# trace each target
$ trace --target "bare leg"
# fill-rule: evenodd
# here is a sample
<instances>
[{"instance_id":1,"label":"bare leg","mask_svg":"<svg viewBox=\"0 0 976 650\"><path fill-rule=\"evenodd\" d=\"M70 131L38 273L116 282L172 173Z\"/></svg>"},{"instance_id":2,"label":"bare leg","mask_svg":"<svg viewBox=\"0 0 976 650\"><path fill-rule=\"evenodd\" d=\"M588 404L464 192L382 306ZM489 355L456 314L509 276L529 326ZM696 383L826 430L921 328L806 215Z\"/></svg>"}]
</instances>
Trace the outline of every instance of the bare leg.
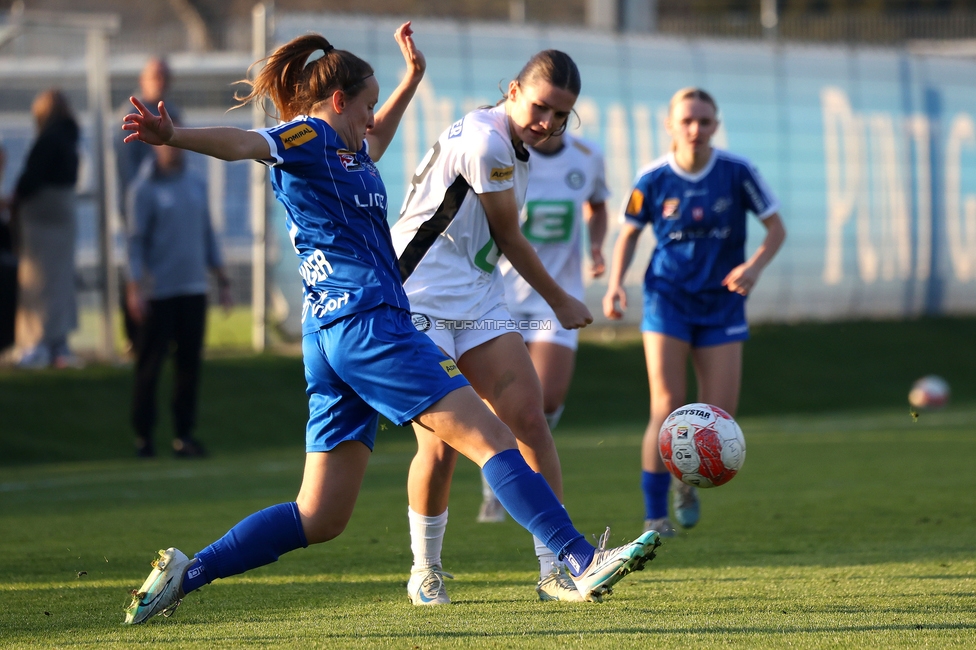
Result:
<instances>
[{"instance_id":1,"label":"bare leg","mask_svg":"<svg viewBox=\"0 0 976 650\"><path fill-rule=\"evenodd\" d=\"M453 472L457 462L458 453L435 435L415 423L413 427L418 443L418 450L411 462L408 475L408 501L412 511L425 516L435 516L447 511Z\"/></svg>"},{"instance_id":2,"label":"bare leg","mask_svg":"<svg viewBox=\"0 0 976 650\"><path fill-rule=\"evenodd\" d=\"M685 403L686 395L686 364L690 348L689 344L673 337L651 332L644 332L643 337L650 389L650 420L643 439L642 448L642 467L644 471L658 473L667 471L658 449L658 435L663 422L672 411Z\"/></svg>"},{"instance_id":3,"label":"bare leg","mask_svg":"<svg viewBox=\"0 0 976 650\"><path fill-rule=\"evenodd\" d=\"M457 363L478 394L488 402L500 420L510 427L518 442L519 449L530 467L543 475L558 498L562 499L562 477L558 455L543 413L542 388L520 334L508 333L480 345L464 353Z\"/></svg>"},{"instance_id":4,"label":"bare leg","mask_svg":"<svg viewBox=\"0 0 976 650\"><path fill-rule=\"evenodd\" d=\"M699 401L718 406L733 416L736 412L740 393L742 369L742 341L694 349L691 353L699 388Z\"/></svg>"},{"instance_id":5,"label":"bare leg","mask_svg":"<svg viewBox=\"0 0 976 650\"><path fill-rule=\"evenodd\" d=\"M333 539L343 531L351 516L358 496L371 452L368 447L357 441L348 441L340 444L329 452L308 453L302 483L297 502L305 535L309 544L320 543Z\"/></svg>"},{"instance_id":6,"label":"bare leg","mask_svg":"<svg viewBox=\"0 0 976 650\"><path fill-rule=\"evenodd\" d=\"M534 342L526 344L530 356L542 386L543 396L543 409L546 414L554 413L564 404L574 371L576 354L574 349L559 344L547 342Z\"/></svg>"}]
</instances>

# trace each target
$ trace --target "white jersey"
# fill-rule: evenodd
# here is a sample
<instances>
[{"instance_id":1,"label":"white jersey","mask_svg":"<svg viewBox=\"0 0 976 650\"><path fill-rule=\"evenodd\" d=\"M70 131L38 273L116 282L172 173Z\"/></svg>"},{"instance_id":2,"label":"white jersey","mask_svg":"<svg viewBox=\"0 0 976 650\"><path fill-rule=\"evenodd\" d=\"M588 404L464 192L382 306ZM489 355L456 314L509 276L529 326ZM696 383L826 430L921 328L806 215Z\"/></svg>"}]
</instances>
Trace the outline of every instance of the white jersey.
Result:
<instances>
[{"instance_id":1,"label":"white jersey","mask_svg":"<svg viewBox=\"0 0 976 650\"><path fill-rule=\"evenodd\" d=\"M595 144L564 134L564 147L559 151L548 156L533 149L529 163L529 183L525 206L521 213L522 232L534 247L547 271L562 288L577 299L582 300L584 293L582 274L582 228L584 203L604 203L608 196L603 155ZM512 313L529 314L549 314L551 309L545 301L517 272L504 257L498 266L504 278L507 305Z\"/></svg>"},{"instance_id":2,"label":"white jersey","mask_svg":"<svg viewBox=\"0 0 976 650\"><path fill-rule=\"evenodd\" d=\"M500 254L491 236L487 218L477 194L514 189L519 210L524 204L528 173L528 155L517 153L512 143L507 115L503 106L473 111L447 129L428 152L418 167L400 213L400 219L392 228L393 241L411 310L439 319L476 320L493 307L504 303L504 287L496 267Z\"/></svg>"}]
</instances>

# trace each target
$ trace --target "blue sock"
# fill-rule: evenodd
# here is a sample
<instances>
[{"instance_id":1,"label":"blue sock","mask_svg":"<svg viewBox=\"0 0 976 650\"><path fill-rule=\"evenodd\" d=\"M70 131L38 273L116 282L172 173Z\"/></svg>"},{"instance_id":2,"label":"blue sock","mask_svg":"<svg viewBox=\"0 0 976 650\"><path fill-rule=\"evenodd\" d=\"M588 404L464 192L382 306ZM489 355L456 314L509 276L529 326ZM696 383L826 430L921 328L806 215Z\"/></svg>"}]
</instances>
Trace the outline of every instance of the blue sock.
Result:
<instances>
[{"instance_id":1,"label":"blue sock","mask_svg":"<svg viewBox=\"0 0 976 650\"><path fill-rule=\"evenodd\" d=\"M229 530L223 537L196 554L196 562L191 565L182 583L183 592L188 593L217 579L232 576L276 561L280 555L308 545L302 526L296 502L275 505L248 516Z\"/></svg>"},{"instance_id":2,"label":"blue sock","mask_svg":"<svg viewBox=\"0 0 976 650\"><path fill-rule=\"evenodd\" d=\"M668 513L667 497L671 479L670 472L656 473L642 471L642 487L645 503L646 519L657 519L667 517Z\"/></svg>"},{"instance_id":3,"label":"blue sock","mask_svg":"<svg viewBox=\"0 0 976 650\"><path fill-rule=\"evenodd\" d=\"M482 468L484 477L503 506L516 521L539 539L561 559L565 561L576 576L588 566L595 550L574 527L566 511L561 505L542 475L531 470L517 449L510 449L499 453L488 460Z\"/></svg>"}]
</instances>

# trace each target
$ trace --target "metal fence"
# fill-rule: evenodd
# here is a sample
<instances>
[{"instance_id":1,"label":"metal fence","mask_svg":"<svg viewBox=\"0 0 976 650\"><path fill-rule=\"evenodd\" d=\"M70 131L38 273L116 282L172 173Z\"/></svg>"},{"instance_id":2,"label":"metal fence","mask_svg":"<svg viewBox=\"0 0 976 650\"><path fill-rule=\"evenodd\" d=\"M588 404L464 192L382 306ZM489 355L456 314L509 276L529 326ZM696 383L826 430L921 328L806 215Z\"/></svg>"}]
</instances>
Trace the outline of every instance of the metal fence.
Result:
<instances>
[{"instance_id":1,"label":"metal fence","mask_svg":"<svg viewBox=\"0 0 976 650\"><path fill-rule=\"evenodd\" d=\"M380 165L393 207L399 205L418 161L443 128L474 107L496 101L500 85L512 78L533 52L550 46L566 50L579 63L583 76L578 133L598 142L606 152L614 212L639 168L669 148L663 122L669 96L681 86L700 85L716 94L724 123L717 142L754 160L781 199L790 238L749 303L753 319L771 320L913 316L922 313L976 313L976 59L918 54L909 49L619 35L572 29L422 20L416 21L417 39L428 58L428 74ZM9 47L0 51L0 133L10 161L2 189L8 192L33 136L28 111L31 98L45 87L66 88L84 124L82 193L77 263L84 304L90 308L104 298L104 283L95 271L99 261L97 207L93 201L92 135L81 42L74 49L25 54ZM204 54L175 53L168 57L174 72L173 102L181 107L188 125L225 124L249 127L251 114L232 110L233 81L242 77L253 58L247 51ZM212 209L236 280L238 302L250 303L251 224L248 175L253 162L225 163L196 157L191 163L209 182ZM358 52L375 66L382 93L395 87L404 66L392 36L397 20L316 14L278 14L272 44L308 31L322 31L338 46ZM269 291L272 316L294 334L300 309L300 289L281 219L272 214L269 264L275 276ZM154 46L141 53L118 52L110 58L111 104L121 110L148 55L159 52ZM597 312L604 285L595 282L587 288L591 309ZM98 337L87 324L75 339L82 345L95 345ZM634 266L646 264L650 243L645 237ZM122 259L122 233L115 229L115 254ZM637 270L627 277L636 297L640 278ZM762 231L752 224L749 244L754 247Z\"/></svg>"}]
</instances>

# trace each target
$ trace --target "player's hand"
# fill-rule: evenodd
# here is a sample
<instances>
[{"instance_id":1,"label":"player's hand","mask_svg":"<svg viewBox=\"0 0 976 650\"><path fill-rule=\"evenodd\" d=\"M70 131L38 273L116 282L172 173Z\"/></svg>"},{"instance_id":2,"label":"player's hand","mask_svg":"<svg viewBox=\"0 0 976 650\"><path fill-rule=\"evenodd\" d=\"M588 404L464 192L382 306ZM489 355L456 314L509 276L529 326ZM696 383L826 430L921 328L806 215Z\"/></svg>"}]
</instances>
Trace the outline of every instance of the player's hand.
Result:
<instances>
[{"instance_id":1,"label":"player's hand","mask_svg":"<svg viewBox=\"0 0 976 650\"><path fill-rule=\"evenodd\" d=\"M614 288L609 288L603 299L603 308L604 314L608 319L615 320L621 320L627 308L627 295L625 289L621 286Z\"/></svg>"},{"instance_id":2,"label":"player's hand","mask_svg":"<svg viewBox=\"0 0 976 650\"><path fill-rule=\"evenodd\" d=\"M136 282L130 281L126 287L126 304L130 316L135 323L140 324L144 321L146 309L146 304L138 285Z\"/></svg>"},{"instance_id":3,"label":"player's hand","mask_svg":"<svg viewBox=\"0 0 976 650\"><path fill-rule=\"evenodd\" d=\"M426 69L426 60L424 55L416 46L412 38L413 32L410 20L400 26L394 33L394 37L400 48L407 67L407 78L418 81L423 77Z\"/></svg>"},{"instance_id":4,"label":"player's hand","mask_svg":"<svg viewBox=\"0 0 976 650\"><path fill-rule=\"evenodd\" d=\"M736 267L723 279L722 284L732 291L744 296L748 295L752 290L756 284L759 278L760 272L757 268L744 263Z\"/></svg>"},{"instance_id":5,"label":"player's hand","mask_svg":"<svg viewBox=\"0 0 976 650\"><path fill-rule=\"evenodd\" d=\"M584 327L594 321L592 315L584 303L567 294L563 302L553 306L554 311L561 325L566 329L578 329Z\"/></svg>"},{"instance_id":6,"label":"player's hand","mask_svg":"<svg viewBox=\"0 0 976 650\"><path fill-rule=\"evenodd\" d=\"M138 112L124 115L122 129L131 133L124 138L124 142L142 141L152 145L161 145L166 144L172 139L175 129L171 118L166 109L163 100L158 103L159 116L153 114L141 101L134 97L129 97L130 101Z\"/></svg>"},{"instance_id":7,"label":"player's hand","mask_svg":"<svg viewBox=\"0 0 976 650\"><path fill-rule=\"evenodd\" d=\"M605 262L601 248L597 247L591 247L591 262L590 274L592 278L598 278L602 276L606 269Z\"/></svg>"}]
</instances>

